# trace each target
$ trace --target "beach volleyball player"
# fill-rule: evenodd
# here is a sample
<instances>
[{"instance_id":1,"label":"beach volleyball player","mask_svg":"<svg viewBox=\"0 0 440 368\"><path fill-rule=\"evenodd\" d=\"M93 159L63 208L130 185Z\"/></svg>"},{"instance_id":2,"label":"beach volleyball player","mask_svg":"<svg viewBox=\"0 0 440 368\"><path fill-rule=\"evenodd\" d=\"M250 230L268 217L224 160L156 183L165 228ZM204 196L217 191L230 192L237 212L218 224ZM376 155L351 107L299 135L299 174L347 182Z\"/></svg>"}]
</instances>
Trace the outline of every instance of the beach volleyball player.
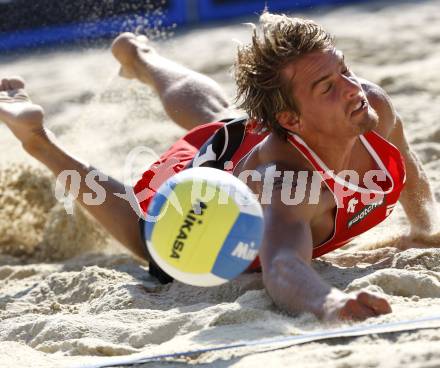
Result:
<instances>
[{"instance_id":1,"label":"beach volleyball player","mask_svg":"<svg viewBox=\"0 0 440 368\"><path fill-rule=\"evenodd\" d=\"M367 291L346 294L328 285L311 267L311 259L344 245L355 236L376 225L388 216L399 199L410 222L410 233L397 244L401 247L436 245L439 239L433 195L423 169L406 141L401 120L395 111L389 98L381 88L356 76L346 65L342 52L335 48L332 37L318 25L311 21L264 13L260 20L261 29L255 30L251 43L239 49L235 66L238 98L250 118L240 118L218 85L210 79L164 58L151 48L145 38L124 33L114 41L112 52L121 65L121 75L139 80L153 87L158 94L168 115L179 125L191 131L162 156L161 160L147 170L134 188L144 212L152 191L173 173L191 166L205 165L227 170L247 179L247 183L259 197L262 204L265 224L263 242L259 255L265 289L278 306L288 312L308 311L325 320L337 318L362 319L391 312L391 307L386 300ZM31 103L24 90L24 82L18 78L4 78L1 83L0 117L20 141L27 152L44 164L57 176L64 170L76 170L84 178L93 168L67 153L43 124L42 108ZM128 202L113 194L125 192L123 184L111 179L99 183L106 189L107 197L103 205L93 206L80 202L112 235L134 253L143 258L145 249L139 229L139 218ZM284 197L287 181L289 194L316 175L320 179L318 187L309 187L301 201L293 203ZM171 280L164 272L153 266L152 270L163 283ZM372 187L366 179L372 169L377 174ZM88 191L83 179L78 199ZM267 201L267 186L262 183L273 183Z\"/></svg>"}]
</instances>

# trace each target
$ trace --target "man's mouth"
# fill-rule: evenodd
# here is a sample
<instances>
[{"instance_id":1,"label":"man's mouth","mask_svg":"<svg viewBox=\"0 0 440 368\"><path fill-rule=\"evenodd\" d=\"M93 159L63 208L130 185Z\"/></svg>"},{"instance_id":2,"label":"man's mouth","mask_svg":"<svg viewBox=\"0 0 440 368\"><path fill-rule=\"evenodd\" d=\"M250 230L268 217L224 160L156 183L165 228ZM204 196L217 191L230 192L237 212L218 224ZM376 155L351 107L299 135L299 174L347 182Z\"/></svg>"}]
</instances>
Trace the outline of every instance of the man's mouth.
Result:
<instances>
[{"instance_id":1,"label":"man's mouth","mask_svg":"<svg viewBox=\"0 0 440 368\"><path fill-rule=\"evenodd\" d=\"M353 115L359 113L364 110L368 107L368 101L367 103L366 99L362 99L354 106L351 114Z\"/></svg>"}]
</instances>

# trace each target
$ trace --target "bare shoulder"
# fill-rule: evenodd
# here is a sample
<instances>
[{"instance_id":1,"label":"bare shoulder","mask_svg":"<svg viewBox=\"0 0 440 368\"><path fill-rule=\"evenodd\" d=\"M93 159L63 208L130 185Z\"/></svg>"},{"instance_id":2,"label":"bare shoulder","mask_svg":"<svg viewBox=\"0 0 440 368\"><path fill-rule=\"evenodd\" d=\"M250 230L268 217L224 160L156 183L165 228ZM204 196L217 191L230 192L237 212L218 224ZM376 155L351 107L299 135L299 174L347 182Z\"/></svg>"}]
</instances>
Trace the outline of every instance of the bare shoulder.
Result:
<instances>
[{"instance_id":1,"label":"bare shoulder","mask_svg":"<svg viewBox=\"0 0 440 368\"><path fill-rule=\"evenodd\" d=\"M307 160L288 142L271 133L265 140L260 143L235 174L243 181L257 194L265 212L269 212L276 217L281 216L294 220L311 220L314 216L316 209L321 203L322 180ZM313 195L317 198L309 198Z\"/></svg>"},{"instance_id":2,"label":"bare shoulder","mask_svg":"<svg viewBox=\"0 0 440 368\"><path fill-rule=\"evenodd\" d=\"M397 114L394 108L391 100L387 93L381 87L376 84L361 78L357 78L360 82L368 100L370 104L377 113L379 117L379 123L375 131L385 138L389 137L395 127L396 123Z\"/></svg>"},{"instance_id":3,"label":"bare shoulder","mask_svg":"<svg viewBox=\"0 0 440 368\"><path fill-rule=\"evenodd\" d=\"M313 238L311 225L322 210L323 202L319 200L321 196L320 181L316 182L315 194L311 196L313 183L313 171L295 167L282 161L261 165L257 168L263 177L258 193L258 198L263 208L265 227L265 241L260 252L263 270L268 268L268 264L276 255L285 254L283 249L290 253L294 250L303 260L309 262L312 256Z\"/></svg>"},{"instance_id":4,"label":"bare shoulder","mask_svg":"<svg viewBox=\"0 0 440 368\"><path fill-rule=\"evenodd\" d=\"M265 213L275 219L281 217L287 222L311 222L319 211L321 205L320 201L322 189L320 175L315 175L314 171L301 166L297 166L281 161L258 165L257 170L261 176L261 180L256 190Z\"/></svg>"}]
</instances>

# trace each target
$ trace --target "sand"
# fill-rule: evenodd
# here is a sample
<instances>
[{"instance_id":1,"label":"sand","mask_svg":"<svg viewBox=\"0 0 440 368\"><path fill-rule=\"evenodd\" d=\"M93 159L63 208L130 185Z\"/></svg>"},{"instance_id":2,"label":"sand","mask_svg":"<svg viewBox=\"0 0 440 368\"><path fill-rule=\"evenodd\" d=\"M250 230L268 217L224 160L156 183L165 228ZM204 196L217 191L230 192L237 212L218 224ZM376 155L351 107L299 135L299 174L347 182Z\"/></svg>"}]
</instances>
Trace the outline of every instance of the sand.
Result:
<instances>
[{"instance_id":1,"label":"sand","mask_svg":"<svg viewBox=\"0 0 440 368\"><path fill-rule=\"evenodd\" d=\"M176 283L162 287L146 273L147 264L130 256L92 220L68 201L58 202L53 195L54 180L47 170L25 154L4 125L0 125L0 288L0 366L5 367L64 367L96 357L114 356L141 352L155 354L282 335L291 336L302 332L345 326L349 324L324 325L311 315L286 316L275 307L263 289L260 274L245 275L226 285L207 289L191 287ZM61 49L1 57L1 75L21 75L27 79L32 98L46 108L48 125L72 152L128 184L133 184L143 170L184 131L173 125L161 109L160 103L148 88L136 82L122 80L117 75L117 65L108 51L108 45L93 49ZM388 91L405 123L408 139L424 164L438 199L440 192L440 129L436 126L440 111L440 32L440 0L410 2L396 1L314 11L305 15L320 21L337 36L338 43L355 73L382 85ZM369 320L365 323L383 323L432 315L440 310L440 249L415 249L399 252L390 247L356 252L359 247L368 247L407 230L407 223L400 207L385 223L355 240L351 246L314 262L313 266L331 284L349 292L365 288L385 295L392 304L393 313ZM439 330L432 329L332 340L255 354L256 349L206 353L185 361L149 364L145 366L170 367L188 363L216 367L318 366L337 367L399 367L407 364L416 367L440 367ZM157 46L161 52L217 79L233 97L234 86L229 71L237 41L248 41L250 29L236 23L225 23L186 31ZM126 154L139 145L151 149L134 158L132 168L124 167Z\"/></svg>"}]
</instances>

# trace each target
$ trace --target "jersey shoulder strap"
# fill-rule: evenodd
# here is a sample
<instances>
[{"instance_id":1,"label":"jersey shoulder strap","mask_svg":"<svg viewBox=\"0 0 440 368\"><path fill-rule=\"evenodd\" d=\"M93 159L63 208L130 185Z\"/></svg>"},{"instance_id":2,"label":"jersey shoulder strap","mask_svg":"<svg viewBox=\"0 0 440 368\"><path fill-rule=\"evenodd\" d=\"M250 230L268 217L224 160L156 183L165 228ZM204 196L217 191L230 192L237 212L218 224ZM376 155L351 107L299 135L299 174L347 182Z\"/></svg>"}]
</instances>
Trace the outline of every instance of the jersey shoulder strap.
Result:
<instances>
[{"instance_id":1,"label":"jersey shoulder strap","mask_svg":"<svg viewBox=\"0 0 440 368\"><path fill-rule=\"evenodd\" d=\"M234 154L240 146L246 134L246 125L248 118L246 117L240 117L242 118L224 120L225 122L224 126L219 129L202 145L192 161L188 164L187 168L204 166L216 168L222 170L225 168L225 163L231 160Z\"/></svg>"}]
</instances>

